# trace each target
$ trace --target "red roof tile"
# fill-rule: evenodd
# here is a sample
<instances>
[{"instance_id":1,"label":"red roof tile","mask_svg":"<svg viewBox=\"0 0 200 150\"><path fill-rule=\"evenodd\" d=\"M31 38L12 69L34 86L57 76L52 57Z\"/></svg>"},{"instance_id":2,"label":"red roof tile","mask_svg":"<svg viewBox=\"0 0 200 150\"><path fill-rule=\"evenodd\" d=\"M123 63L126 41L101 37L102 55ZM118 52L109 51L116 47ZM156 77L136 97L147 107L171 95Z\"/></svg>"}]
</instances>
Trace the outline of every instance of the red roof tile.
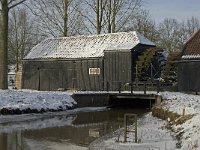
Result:
<instances>
[{"instance_id":1,"label":"red roof tile","mask_svg":"<svg viewBox=\"0 0 200 150\"><path fill-rule=\"evenodd\" d=\"M200 28L185 44L183 50L182 57L183 59L183 56L187 56L191 55L193 56L200 55Z\"/></svg>"}]
</instances>

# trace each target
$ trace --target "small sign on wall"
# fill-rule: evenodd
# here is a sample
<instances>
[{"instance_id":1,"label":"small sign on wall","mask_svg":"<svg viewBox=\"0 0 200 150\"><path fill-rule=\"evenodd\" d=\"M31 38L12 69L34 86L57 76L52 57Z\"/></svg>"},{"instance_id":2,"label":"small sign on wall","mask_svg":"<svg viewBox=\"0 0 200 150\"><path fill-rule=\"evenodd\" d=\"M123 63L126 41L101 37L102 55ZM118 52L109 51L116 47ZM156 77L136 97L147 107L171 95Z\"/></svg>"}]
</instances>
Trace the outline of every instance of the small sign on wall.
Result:
<instances>
[{"instance_id":1,"label":"small sign on wall","mask_svg":"<svg viewBox=\"0 0 200 150\"><path fill-rule=\"evenodd\" d=\"M89 75L100 75L100 68L89 68Z\"/></svg>"}]
</instances>

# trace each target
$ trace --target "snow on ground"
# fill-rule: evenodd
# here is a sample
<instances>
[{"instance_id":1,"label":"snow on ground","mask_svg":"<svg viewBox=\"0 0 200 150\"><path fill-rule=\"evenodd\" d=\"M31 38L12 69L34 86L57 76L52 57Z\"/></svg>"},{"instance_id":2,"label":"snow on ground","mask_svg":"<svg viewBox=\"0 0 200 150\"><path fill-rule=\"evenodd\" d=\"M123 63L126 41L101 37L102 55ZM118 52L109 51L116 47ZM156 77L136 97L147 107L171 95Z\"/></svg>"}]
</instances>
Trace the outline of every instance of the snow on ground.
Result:
<instances>
[{"instance_id":1,"label":"snow on ground","mask_svg":"<svg viewBox=\"0 0 200 150\"><path fill-rule=\"evenodd\" d=\"M21 111L28 109L41 111L43 109L44 111L51 110L65 110L69 108L74 107L75 104L76 106L76 102L65 92L48 92L44 91L24 90L18 91L16 90L0 90L0 110L4 109L13 110L19 109Z\"/></svg>"},{"instance_id":2,"label":"snow on ground","mask_svg":"<svg viewBox=\"0 0 200 150\"><path fill-rule=\"evenodd\" d=\"M172 126L174 130L178 133L183 133L182 145L182 149L186 150L191 149L200 149L200 104L200 95L195 95L187 94L176 92L161 92L160 94L165 104L163 107L165 109L170 111L175 112L181 115L183 114L183 110L185 109L185 114L188 115L193 115L195 116L191 119L180 125L174 125Z\"/></svg>"},{"instance_id":3,"label":"snow on ground","mask_svg":"<svg viewBox=\"0 0 200 150\"><path fill-rule=\"evenodd\" d=\"M134 134L130 133L128 135L127 143L123 143L124 137L123 129L118 130L114 135L111 135L107 137L104 137L95 141L90 145L90 149L93 150L107 149L118 150L128 150L132 149L143 150L170 150L174 150L176 147L176 142L177 142L173 135L174 134L165 128L167 122L160 119L156 118L151 115L151 113L148 113L138 121L138 137L139 143L134 143ZM118 135L120 135L120 139L118 140L121 142L116 142Z\"/></svg>"},{"instance_id":4,"label":"snow on ground","mask_svg":"<svg viewBox=\"0 0 200 150\"><path fill-rule=\"evenodd\" d=\"M185 109L185 113L188 114L195 114L199 113L200 109L200 95L195 95L187 94L176 92L163 92L159 93L163 100L165 100L166 105L165 106L164 105L165 109L169 109L169 110L177 113L181 115L182 115L183 109Z\"/></svg>"},{"instance_id":5,"label":"snow on ground","mask_svg":"<svg viewBox=\"0 0 200 150\"><path fill-rule=\"evenodd\" d=\"M200 149L200 113L200 95L193 95L175 92L162 92L158 94L164 99L163 103L162 108L169 111L177 113L181 116L185 110L185 115L194 115L193 118L180 125L171 125L176 134L183 133L182 140L182 145L181 149L186 150L190 149L192 150L196 149ZM76 102L69 96L67 92L43 92L28 90L17 91L15 90L0 90L0 111L3 109L14 110L18 109L22 111L27 109L31 109L41 111L41 109L47 110L65 110L76 105ZM138 135L139 139L141 139L141 143L134 144L131 142L125 143L116 143L116 135L112 138L105 139L97 144L92 144L93 149L96 145L98 149L99 146L107 147L113 149L128 149L132 148L143 149L156 149L154 148L163 149L175 149L176 141L168 130L163 128L166 126L166 122L153 117L149 114L141 119L139 122ZM42 122L36 122L36 126L40 126ZM3 123L1 128L2 132L7 132L3 128ZM133 141L134 139L130 137L129 141ZM70 122L73 120L73 116L70 120ZM47 118L47 125L49 121ZM122 140L122 135L120 140ZM29 123L26 124L29 126ZM16 128L20 128L20 126ZM53 121L56 122L56 120Z\"/></svg>"},{"instance_id":6,"label":"snow on ground","mask_svg":"<svg viewBox=\"0 0 200 150\"><path fill-rule=\"evenodd\" d=\"M115 134L111 136L105 137L94 142L90 145L91 149L97 150L103 147L104 149L123 150L135 149L140 150L158 149L167 150L181 149L182 150L200 150L200 124L199 126L200 120L200 95L195 95L187 94L176 92L162 92L158 94L162 97L163 102L161 103L161 107L165 110L170 111L176 113L180 115L194 115L193 117L182 124L176 125L171 124L169 119L169 122L164 121L154 117L150 113L143 117L139 120L138 133L138 137L141 141L141 143L134 143L129 141L134 141L133 135L129 138L128 143L121 142L117 143L116 140L119 133ZM180 133L184 134L180 137L181 143L181 147L177 149L177 145L180 141L174 138L175 136L180 135ZM123 141L123 130L121 128L120 141ZM170 126L172 127L171 133L166 127Z\"/></svg>"}]
</instances>

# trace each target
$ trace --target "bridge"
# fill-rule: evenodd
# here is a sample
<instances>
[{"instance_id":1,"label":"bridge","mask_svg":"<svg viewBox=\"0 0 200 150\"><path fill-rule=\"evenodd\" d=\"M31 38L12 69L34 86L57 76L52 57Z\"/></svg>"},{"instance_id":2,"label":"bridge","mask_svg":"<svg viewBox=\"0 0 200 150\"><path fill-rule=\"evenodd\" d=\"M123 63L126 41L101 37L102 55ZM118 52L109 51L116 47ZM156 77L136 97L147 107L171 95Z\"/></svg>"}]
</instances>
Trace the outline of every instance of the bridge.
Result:
<instances>
[{"instance_id":1,"label":"bridge","mask_svg":"<svg viewBox=\"0 0 200 150\"><path fill-rule=\"evenodd\" d=\"M82 107L109 106L131 106L129 105L136 106L142 106L151 108L154 103L159 103L161 100L158 94L161 91L176 91L176 87L171 84L162 83L156 82L158 83L153 83L141 82L137 83L133 82L135 83L130 83L126 85L127 89L123 87L122 89L121 84L119 84L118 88L115 89L115 91L110 91L109 86L110 83L107 83L106 90L98 91L80 91L74 92L72 96L78 103L78 107Z\"/></svg>"},{"instance_id":2,"label":"bridge","mask_svg":"<svg viewBox=\"0 0 200 150\"><path fill-rule=\"evenodd\" d=\"M159 96L156 92L152 91L147 91L146 94L145 94L141 92L134 92L130 93L124 92L119 93L115 92L90 92L86 91L88 92L77 92L73 93L72 97L77 101L78 105L78 107L92 107L111 106L118 107L123 106L136 106L140 107L143 106L149 108L151 108L154 103L159 103L161 100Z\"/></svg>"}]
</instances>

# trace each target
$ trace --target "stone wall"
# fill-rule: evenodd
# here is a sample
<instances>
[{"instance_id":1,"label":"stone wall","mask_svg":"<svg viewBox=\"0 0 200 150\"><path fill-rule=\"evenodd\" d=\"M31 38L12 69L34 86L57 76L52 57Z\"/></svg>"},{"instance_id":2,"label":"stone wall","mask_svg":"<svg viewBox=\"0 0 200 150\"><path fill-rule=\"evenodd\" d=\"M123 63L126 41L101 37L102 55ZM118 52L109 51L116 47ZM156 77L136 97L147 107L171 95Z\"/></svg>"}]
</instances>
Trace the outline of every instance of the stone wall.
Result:
<instances>
[{"instance_id":1,"label":"stone wall","mask_svg":"<svg viewBox=\"0 0 200 150\"><path fill-rule=\"evenodd\" d=\"M16 71L16 81L15 79L16 83L15 84L17 85L15 85L17 89L21 89L22 87L22 71L18 71L17 73Z\"/></svg>"}]
</instances>

